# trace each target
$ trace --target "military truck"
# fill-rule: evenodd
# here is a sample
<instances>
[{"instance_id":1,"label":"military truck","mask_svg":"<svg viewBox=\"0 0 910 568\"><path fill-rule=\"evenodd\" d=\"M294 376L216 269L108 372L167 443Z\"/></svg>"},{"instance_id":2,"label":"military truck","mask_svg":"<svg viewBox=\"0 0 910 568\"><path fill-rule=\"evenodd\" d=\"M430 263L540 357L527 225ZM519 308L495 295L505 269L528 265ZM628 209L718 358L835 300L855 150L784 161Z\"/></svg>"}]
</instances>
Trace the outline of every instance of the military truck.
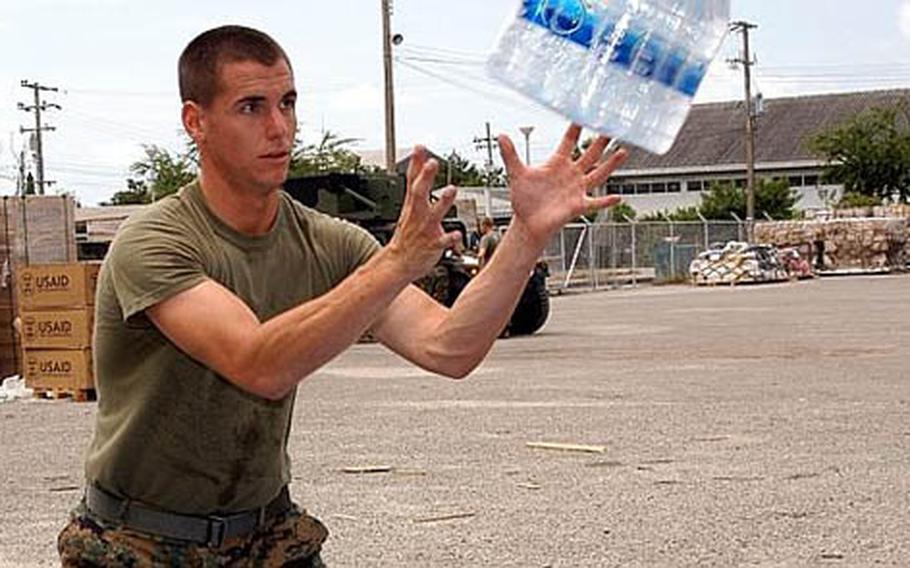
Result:
<instances>
[{"instance_id":1,"label":"military truck","mask_svg":"<svg viewBox=\"0 0 910 568\"><path fill-rule=\"evenodd\" d=\"M380 243L387 244L393 235L405 195L405 179L400 176L373 174L368 175L331 173L287 179L284 189L289 195L306 206L359 225L375 236ZM467 225L456 216L458 212L453 206L442 223L447 231L459 230L463 236L461 251L447 250L430 273L415 283L443 305L452 306L461 292L479 270L479 261L467 248ZM549 316L549 297L546 284L548 273L546 263L539 262L529 276L528 282L506 330L507 335L523 335L532 334L543 326Z\"/></svg>"}]
</instances>

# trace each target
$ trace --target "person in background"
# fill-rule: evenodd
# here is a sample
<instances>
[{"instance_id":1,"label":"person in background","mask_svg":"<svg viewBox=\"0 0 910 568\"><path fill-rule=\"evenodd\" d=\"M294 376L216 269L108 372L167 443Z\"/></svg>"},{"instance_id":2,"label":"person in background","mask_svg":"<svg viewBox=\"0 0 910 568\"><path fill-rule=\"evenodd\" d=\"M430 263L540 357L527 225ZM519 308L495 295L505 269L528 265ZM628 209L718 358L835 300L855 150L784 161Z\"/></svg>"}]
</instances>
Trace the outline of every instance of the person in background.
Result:
<instances>
[{"instance_id":1,"label":"person in background","mask_svg":"<svg viewBox=\"0 0 910 568\"><path fill-rule=\"evenodd\" d=\"M481 236L478 251L478 257L480 261L481 268L485 267L491 261L492 257L500 243L501 237L495 226L494 221L489 217L484 217L481 223Z\"/></svg>"}]
</instances>

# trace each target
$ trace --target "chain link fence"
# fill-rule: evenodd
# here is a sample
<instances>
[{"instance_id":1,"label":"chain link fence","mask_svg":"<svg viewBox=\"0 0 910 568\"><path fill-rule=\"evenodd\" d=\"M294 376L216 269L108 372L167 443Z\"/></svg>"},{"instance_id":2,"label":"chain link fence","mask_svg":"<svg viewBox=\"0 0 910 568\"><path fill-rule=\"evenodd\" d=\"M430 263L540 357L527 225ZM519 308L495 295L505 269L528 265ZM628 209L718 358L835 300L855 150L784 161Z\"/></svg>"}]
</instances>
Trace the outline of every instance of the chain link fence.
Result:
<instances>
[{"instance_id":1,"label":"chain link fence","mask_svg":"<svg viewBox=\"0 0 910 568\"><path fill-rule=\"evenodd\" d=\"M550 274L550 287L557 289L584 288L597 289L633 285L645 282L663 283L687 280L690 262L699 254L710 248L712 244L724 244L732 240L742 241L746 234L745 224L737 221L707 221L703 222L654 222L573 224L565 227L550 243L545 251L544 260L548 263Z\"/></svg>"}]
</instances>

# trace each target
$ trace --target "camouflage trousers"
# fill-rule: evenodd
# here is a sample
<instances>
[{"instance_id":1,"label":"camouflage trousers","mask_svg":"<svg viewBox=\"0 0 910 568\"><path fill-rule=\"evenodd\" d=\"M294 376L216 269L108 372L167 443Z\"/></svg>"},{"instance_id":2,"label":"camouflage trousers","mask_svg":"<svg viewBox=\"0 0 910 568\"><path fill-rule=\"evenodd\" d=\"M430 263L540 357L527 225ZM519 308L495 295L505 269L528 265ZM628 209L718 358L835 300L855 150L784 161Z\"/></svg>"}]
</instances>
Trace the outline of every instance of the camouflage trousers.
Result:
<instances>
[{"instance_id":1,"label":"camouflage trousers","mask_svg":"<svg viewBox=\"0 0 910 568\"><path fill-rule=\"evenodd\" d=\"M163 538L133 531L105 522L86 510L84 504L74 510L71 521L58 536L58 549L63 568L108 567L144 568L149 567L204 567L269 568L273 567L326 568L320 557L321 546L329 533L321 522L295 506L286 513L273 517L247 536L228 539L218 548L210 548L204 545Z\"/></svg>"}]
</instances>

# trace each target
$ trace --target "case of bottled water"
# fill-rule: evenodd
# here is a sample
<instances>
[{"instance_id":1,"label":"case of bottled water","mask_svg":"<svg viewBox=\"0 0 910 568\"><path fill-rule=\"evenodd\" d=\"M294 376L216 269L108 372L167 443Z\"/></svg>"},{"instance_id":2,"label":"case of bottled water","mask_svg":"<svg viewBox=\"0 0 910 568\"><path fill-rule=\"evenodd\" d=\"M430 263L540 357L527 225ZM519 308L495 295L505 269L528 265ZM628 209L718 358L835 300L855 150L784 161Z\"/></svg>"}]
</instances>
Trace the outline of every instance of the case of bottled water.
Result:
<instances>
[{"instance_id":1,"label":"case of bottled water","mask_svg":"<svg viewBox=\"0 0 910 568\"><path fill-rule=\"evenodd\" d=\"M523 0L517 17L509 21L487 63L487 71L492 77L581 124L598 132L660 154L666 153L672 145L688 114L692 101L729 29L729 0Z\"/></svg>"}]
</instances>

